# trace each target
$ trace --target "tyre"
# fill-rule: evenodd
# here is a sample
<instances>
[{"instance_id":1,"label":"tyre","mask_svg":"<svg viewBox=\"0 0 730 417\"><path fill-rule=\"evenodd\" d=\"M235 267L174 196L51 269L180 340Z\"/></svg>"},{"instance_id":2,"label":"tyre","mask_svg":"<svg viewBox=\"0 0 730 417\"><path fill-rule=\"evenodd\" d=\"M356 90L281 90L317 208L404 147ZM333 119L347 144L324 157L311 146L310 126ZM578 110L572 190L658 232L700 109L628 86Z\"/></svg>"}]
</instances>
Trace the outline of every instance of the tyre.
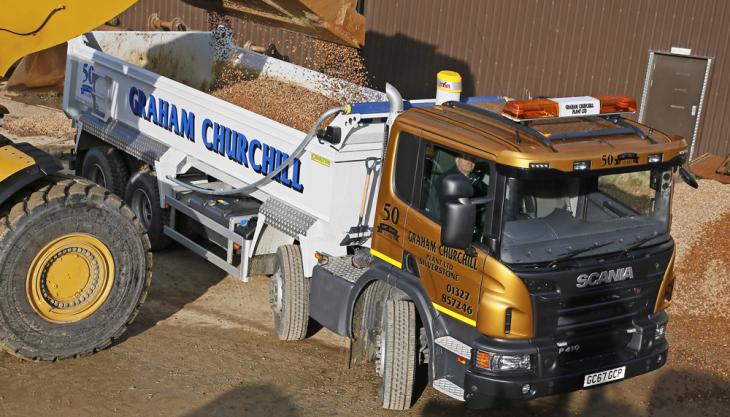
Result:
<instances>
[{"instance_id":1,"label":"tyre","mask_svg":"<svg viewBox=\"0 0 730 417\"><path fill-rule=\"evenodd\" d=\"M381 334L378 341L378 351L376 355L376 371L381 378L378 395L380 404L384 409L399 410L406 410L411 406L414 387L416 364L416 315L413 303L402 300L386 300L384 307L381 325Z\"/></svg>"},{"instance_id":2,"label":"tyre","mask_svg":"<svg viewBox=\"0 0 730 417\"><path fill-rule=\"evenodd\" d=\"M124 193L124 198L125 202L132 210L139 219L148 235L151 245L153 251L162 250L169 246L170 240L164 233L164 226L169 222L169 209L162 209L160 202L160 198L157 178L148 172L144 171L139 171L133 175L128 184Z\"/></svg>"},{"instance_id":3,"label":"tyre","mask_svg":"<svg viewBox=\"0 0 730 417\"><path fill-rule=\"evenodd\" d=\"M277 251L277 260L275 270L272 276L271 302L277 335L280 340L301 340L305 338L307 333L309 317L309 281L304 275L300 248L296 245L285 245L279 247Z\"/></svg>"},{"instance_id":4,"label":"tyre","mask_svg":"<svg viewBox=\"0 0 730 417\"><path fill-rule=\"evenodd\" d=\"M0 347L19 357L32 360L53 360L87 355L106 347L122 334L135 317L146 296L151 278L152 259L148 240L141 225L119 197L85 179L45 178L31 190L19 195L17 201L0 209Z\"/></svg>"},{"instance_id":5,"label":"tyre","mask_svg":"<svg viewBox=\"0 0 730 417\"><path fill-rule=\"evenodd\" d=\"M119 196L123 196L129 177L129 172L123 156L119 151L113 148L100 146L89 149L84 158L81 172L82 176L109 190L113 193Z\"/></svg>"}]
</instances>

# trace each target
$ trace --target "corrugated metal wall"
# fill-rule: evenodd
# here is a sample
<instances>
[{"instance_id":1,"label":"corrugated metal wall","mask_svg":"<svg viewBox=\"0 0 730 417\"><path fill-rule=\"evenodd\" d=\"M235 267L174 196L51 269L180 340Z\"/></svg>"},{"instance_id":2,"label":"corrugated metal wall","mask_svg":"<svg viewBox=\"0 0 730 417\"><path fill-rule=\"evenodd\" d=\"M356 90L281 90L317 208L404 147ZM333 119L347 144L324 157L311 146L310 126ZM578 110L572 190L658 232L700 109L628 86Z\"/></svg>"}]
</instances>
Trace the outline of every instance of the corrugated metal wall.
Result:
<instances>
[{"instance_id":1,"label":"corrugated metal wall","mask_svg":"<svg viewBox=\"0 0 730 417\"><path fill-rule=\"evenodd\" d=\"M730 2L722 0L529 0L363 0L368 31L363 52L375 86L380 88L386 80L397 86L405 96L410 98L433 96L436 71L443 69L460 71L464 79L465 94L497 94L515 97L605 94L626 94L641 99L650 49L669 52L672 46L690 48L693 54L714 58L694 155L710 152L724 155L730 152L730 16ZM164 17L182 16L192 29L207 29L207 13L176 0L143 0L122 16L123 24L143 30L150 12L158 12ZM250 39L262 45L274 41L282 52L298 63L306 62L306 52L299 46L303 36L291 32L263 27L233 19L238 42Z\"/></svg>"},{"instance_id":2,"label":"corrugated metal wall","mask_svg":"<svg viewBox=\"0 0 730 417\"><path fill-rule=\"evenodd\" d=\"M724 155L730 152L730 3L723 0L602 0L450 0L365 0L365 8L368 30L364 52L368 68L378 84L388 81L399 87L406 96L433 96L436 71L443 69L453 69L462 73L466 94L505 95L513 97L618 94L641 98L650 50L670 52L671 47L691 48L692 54L714 58L694 155L710 152Z\"/></svg>"}]
</instances>

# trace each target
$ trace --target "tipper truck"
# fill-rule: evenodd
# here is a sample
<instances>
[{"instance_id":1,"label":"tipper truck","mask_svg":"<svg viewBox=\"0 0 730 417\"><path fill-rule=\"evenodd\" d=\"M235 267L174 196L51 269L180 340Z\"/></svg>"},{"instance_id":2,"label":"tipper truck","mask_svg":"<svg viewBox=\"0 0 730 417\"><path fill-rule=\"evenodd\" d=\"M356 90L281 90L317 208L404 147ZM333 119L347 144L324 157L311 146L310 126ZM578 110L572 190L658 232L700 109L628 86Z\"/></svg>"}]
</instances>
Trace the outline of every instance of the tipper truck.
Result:
<instances>
[{"instance_id":1,"label":"tipper truck","mask_svg":"<svg viewBox=\"0 0 730 417\"><path fill-rule=\"evenodd\" d=\"M304 339L310 318L350 341L349 365L373 362L380 378L379 403L386 409L406 409L412 405L417 368L427 369L428 381L436 390L479 409L500 401L529 399L618 381L657 369L666 363L668 347L665 334L674 281L674 243L669 233L671 200L675 176L697 185L685 168L686 144L682 138L669 136L621 116L637 108L632 98L615 96L513 100L498 96L462 98L460 75L449 70L438 73L436 99L406 100L389 84L384 93L347 83L295 65L240 48L209 32L161 33L91 32L69 43L63 106L78 128L74 164L77 173L101 173L119 189L143 223L154 246L162 248L170 239L202 256L244 283L257 274L270 276L275 332L281 340ZM289 82L349 104L326 111L306 133L207 94L216 77L216 56L254 76ZM114 148L114 161L96 150ZM118 178L116 166L133 171Z\"/></svg>"}]
</instances>

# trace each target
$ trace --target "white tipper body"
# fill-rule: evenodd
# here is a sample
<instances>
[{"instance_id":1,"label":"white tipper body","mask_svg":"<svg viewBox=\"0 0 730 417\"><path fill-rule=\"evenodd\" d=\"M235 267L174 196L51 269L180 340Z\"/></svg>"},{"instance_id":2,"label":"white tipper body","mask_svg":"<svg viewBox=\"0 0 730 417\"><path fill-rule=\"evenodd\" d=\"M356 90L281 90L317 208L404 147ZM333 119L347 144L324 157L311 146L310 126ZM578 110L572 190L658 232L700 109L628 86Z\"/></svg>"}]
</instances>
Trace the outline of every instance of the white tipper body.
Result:
<instances>
[{"instance_id":1,"label":"white tipper body","mask_svg":"<svg viewBox=\"0 0 730 417\"><path fill-rule=\"evenodd\" d=\"M209 143L216 123L244 135L250 147L254 142L290 155L305 137L305 133L205 93L215 78L212 39L209 32L91 32L69 42L63 105L66 113L77 122L91 115L109 130L120 124L167 147L166 152L154 161L162 197L179 189L166 178L195 168L220 180L230 187L241 187L263 178L264 174L255 172L249 159L248 167L236 160L208 149L203 140L203 132L206 128ZM297 184L288 186L272 181L250 195L263 202L274 198L315 218L314 224L303 235L290 237L299 241L302 249L305 273L309 276L315 263L314 252L319 251L334 255L345 255L346 249L341 243L358 221L366 173L366 158L381 158L385 127L383 121L363 123L358 115L340 115L330 125L342 128L342 143L335 145L314 139L307 147L298 167ZM268 77L280 79L335 98L344 91L354 92L356 101L385 101L385 94L253 52L238 48L234 60L247 69ZM162 101L167 102L166 119L160 114L159 125L147 119L146 110L136 116L134 106L140 102L140 90L147 98L155 96L157 113L162 113ZM372 228L380 169L379 165L369 181L364 223ZM184 109L190 122L190 113L194 114L193 135L181 128ZM240 151L260 165L263 150L259 148L251 154ZM176 113L177 125L171 125L172 112ZM291 183L295 174L289 168L288 178Z\"/></svg>"}]
</instances>

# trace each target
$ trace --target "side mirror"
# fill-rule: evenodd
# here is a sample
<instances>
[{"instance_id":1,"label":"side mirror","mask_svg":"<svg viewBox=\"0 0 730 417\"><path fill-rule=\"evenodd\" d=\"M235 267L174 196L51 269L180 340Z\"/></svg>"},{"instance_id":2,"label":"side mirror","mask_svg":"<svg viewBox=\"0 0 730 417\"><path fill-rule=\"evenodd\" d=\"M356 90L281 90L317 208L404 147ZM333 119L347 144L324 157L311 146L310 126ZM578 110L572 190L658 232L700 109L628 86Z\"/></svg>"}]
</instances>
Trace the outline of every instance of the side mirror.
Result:
<instances>
[{"instance_id":1,"label":"side mirror","mask_svg":"<svg viewBox=\"0 0 730 417\"><path fill-rule=\"evenodd\" d=\"M460 174L450 174L443 178L441 186L441 197L443 204L442 212L441 243L447 246L459 249L466 249L470 247L472 242L474 228L476 221L476 206L469 200L473 195L474 190L471 184L467 178Z\"/></svg>"},{"instance_id":2,"label":"side mirror","mask_svg":"<svg viewBox=\"0 0 730 417\"><path fill-rule=\"evenodd\" d=\"M682 166L679 167L679 172L680 176L684 182L693 188L698 189L699 185L695 177L690 171L686 169Z\"/></svg>"}]
</instances>

